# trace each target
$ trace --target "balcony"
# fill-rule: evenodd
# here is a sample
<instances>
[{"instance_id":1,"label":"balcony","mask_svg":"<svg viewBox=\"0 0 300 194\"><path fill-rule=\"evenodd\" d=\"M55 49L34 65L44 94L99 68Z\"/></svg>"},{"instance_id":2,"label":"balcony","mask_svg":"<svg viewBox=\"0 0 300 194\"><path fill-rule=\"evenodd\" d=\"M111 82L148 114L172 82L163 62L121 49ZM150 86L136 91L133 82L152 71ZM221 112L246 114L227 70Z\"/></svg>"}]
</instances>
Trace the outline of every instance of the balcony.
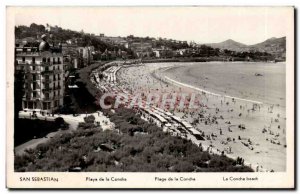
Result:
<instances>
[{"instance_id":1,"label":"balcony","mask_svg":"<svg viewBox=\"0 0 300 194\"><path fill-rule=\"evenodd\" d=\"M37 69L33 70L29 70L29 73L34 74L40 74L41 72L41 70L40 69Z\"/></svg>"},{"instance_id":2,"label":"balcony","mask_svg":"<svg viewBox=\"0 0 300 194\"><path fill-rule=\"evenodd\" d=\"M47 101L58 100L62 98L62 96L61 95L58 95L54 96L49 97L48 95L48 97L44 96L41 100L43 101Z\"/></svg>"},{"instance_id":3,"label":"balcony","mask_svg":"<svg viewBox=\"0 0 300 194\"><path fill-rule=\"evenodd\" d=\"M58 100L62 98L62 95L57 95L52 98L54 100Z\"/></svg>"},{"instance_id":4,"label":"balcony","mask_svg":"<svg viewBox=\"0 0 300 194\"><path fill-rule=\"evenodd\" d=\"M50 83L53 81L51 79L42 79L42 82L43 84Z\"/></svg>"},{"instance_id":5,"label":"balcony","mask_svg":"<svg viewBox=\"0 0 300 194\"><path fill-rule=\"evenodd\" d=\"M45 70L41 72L42 75L53 74L53 70Z\"/></svg>"},{"instance_id":6,"label":"balcony","mask_svg":"<svg viewBox=\"0 0 300 194\"><path fill-rule=\"evenodd\" d=\"M41 62L40 65L43 66L50 66L54 64L51 62Z\"/></svg>"},{"instance_id":7,"label":"balcony","mask_svg":"<svg viewBox=\"0 0 300 194\"><path fill-rule=\"evenodd\" d=\"M54 89L52 90L60 90L61 88L61 86L57 86L52 88Z\"/></svg>"},{"instance_id":8,"label":"balcony","mask_svg":"<svg viewBox=\"0 0 300 194\"><path fill-rule=\"evenodd\" d=\"M26 93L23 97L24 100L30 100L31 98L31 96L30 95L26 95Z\"/></svg>"},{"instance_id":9,"label":"balcony","mask_svg":"<svg viewBox=\"0 0 300 194\"><path fill-rule=\"evenodd\" d=\"M20 61L19 60L18 65L29 65L29 63L25 61Z\"/></svg>"},{"instance_id":10,"label":"balcony","mask_svg":"<svg viewBox=\"0 0 300 194\"><path fill-rule=\"evenodd\" d=\"M40 82L40 78L35 78L37 79L32 79L32 82Z\"/></svg>"},{"instance_id":11,"label":"balcony","mask_svg":"<svg viewBox=\"0 0 300 194\"><path fill-rule=\"evenodd\" d=\"M51 88L45 88L41 90L44 92L52 92L53 89Z\"/></svg>"},{"instance_id":12,"label":"balcony","mask_svg":"<svg viewBox=\"0 0 300 194\"><path fill-rule=\"evenodd\" d=\"M34 97L32 97L31 100L38 100L42 99L38 96Z\"/></svg>"},{"instance_id":13,"label":"balcony","mask_svg":"<svg viewBox=\"0 0 300 194\"><path fill-rule=\"evenodd\" d=\"M63 71L59 69L55 69L57 70L53 70L54 74L61 74Z\"/></svg>"},{"instance_id":14,"label":"balcony","mask_svg":"<svg viewBox=\"0 0 300 194\"><path fill-rule=\"evenodd\" d=\"M31 51L26 51L28 52L24 51L26 52L22 51L23 52L18 51L17 53L16 51L16 56L37 56L35 57L40 56L40 53L39 52Z\"/></svg>"},{"instance_id":15,"label":"balcony","mask_svg":"<svg viewBox=\"0 0 300 194\"><path fill-rule=\"evenodd\" d=\"M37 96L33 97L29 95L27 96L28 95L24 96L23 95L23 100L31 100L29 101L41 100L40 96Z\"/></svg>"},{"instance_id":16,"label":"balcony","mask_svg":"<svg viewBox=\"0 0 300 194\"><path fill-rule=\"evenodd\" d=\"M32 91L40 91L41 87L40 89L40 86L36 86L38 87L32 88Z\"/></svg>"},{"instance_id":17,"label":"balcony","mask_svg":"<svg viewBox=\"0 0 300 194\"><path fill-rule=\"evenodd\" d=\"M52 101L53 99L53 97L45 97L41 99L44 101Z\"/></svg>"}]
</instances>

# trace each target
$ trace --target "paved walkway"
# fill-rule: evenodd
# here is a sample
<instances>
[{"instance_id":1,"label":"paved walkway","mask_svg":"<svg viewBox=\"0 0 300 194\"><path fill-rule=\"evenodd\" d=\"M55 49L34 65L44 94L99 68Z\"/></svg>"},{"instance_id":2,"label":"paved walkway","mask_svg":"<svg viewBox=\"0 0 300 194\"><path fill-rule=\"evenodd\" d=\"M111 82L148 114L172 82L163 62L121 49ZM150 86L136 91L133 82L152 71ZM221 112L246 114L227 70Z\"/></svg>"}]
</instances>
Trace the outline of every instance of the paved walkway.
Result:
<instances>
[{"instance_id":1,"label":"paved walkway","mask_svg":"<svg viewBox=\"0 0 300 194\"><path fill-rule=\"evenodd\" d=\"M39 144L44 143L53 137L57 134L68 132L72 131L77 129L78 125L80 122L84 122L84 117L86 117L86 114L82 114L81 114L77 116L70 115L54 114L54 116L44 116L36 112L37 118L34 119L37 119L50 121L54 121L56 118L61 117L69 124L69 129L67 130L61 130L47 134L45 137L30 140L14 148L15 152L16 155L20 155L24 154L25 150L28 149L33 149ZM98 112L90 114L87 114L88 116L93 114L95 118L95 122L99 122L103 130L110 130L114 129L114 124L105 116L104 116L102 112L98 111ZM30 119L30 114L32 113L21 111L19 113L19 118L25 118Z\"/></svg>"},{"instance_id":2,"label":"paved walkway","mask_svg":"<svg viewBox=\"0 0 300 194\"><path fill-rule=\"evenodd\" d=\"M102 112L99 111L94 113L88 114L80 114L76 116L70 115L59 114L55 114L50 116L44 116L38 113L36 113L37 117L35 118L42 120L54 121L56 118L61 117L65 120L64 121L68 123L71 130L76 130L80 122L84 122L84 117L91 115L93 115L95 118L95 122L99 122L101 127L104 129L102 130L112 129L114 128L114 124L111 122L110 121L108 117L104 116ZM19 113L19 118L25 118L30 119L30 114L32 113L21 111Z\"/></svg>"}]
</instances>

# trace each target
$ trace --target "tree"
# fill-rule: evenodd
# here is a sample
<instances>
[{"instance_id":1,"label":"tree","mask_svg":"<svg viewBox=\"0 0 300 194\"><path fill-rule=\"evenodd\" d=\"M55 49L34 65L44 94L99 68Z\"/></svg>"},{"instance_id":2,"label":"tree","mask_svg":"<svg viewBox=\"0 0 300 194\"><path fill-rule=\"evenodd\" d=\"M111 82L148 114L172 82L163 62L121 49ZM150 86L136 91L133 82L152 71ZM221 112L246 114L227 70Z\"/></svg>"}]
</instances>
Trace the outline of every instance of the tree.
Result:
<instances>
[{"instance_id":1,"label":"tree","mask_svg":"<svg viewBox=\"0 0 300 194\"><path fill-rule=\"evenodd\" d=\"M96 118L92 115L90 115L86 117L85 116L84 121L87 123L94 123L95 119Z\"/></svg>"}]
</instances>

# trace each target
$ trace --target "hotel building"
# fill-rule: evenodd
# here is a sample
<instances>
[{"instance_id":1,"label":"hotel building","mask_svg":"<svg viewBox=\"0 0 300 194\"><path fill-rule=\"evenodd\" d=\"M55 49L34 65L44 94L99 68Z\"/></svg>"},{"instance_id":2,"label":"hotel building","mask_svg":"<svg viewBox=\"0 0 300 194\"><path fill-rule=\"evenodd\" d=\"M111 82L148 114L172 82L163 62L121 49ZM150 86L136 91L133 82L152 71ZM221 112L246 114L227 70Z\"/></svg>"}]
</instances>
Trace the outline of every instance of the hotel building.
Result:
<instances>
[{"instance_id":1,"label":"hotel building","mask_svg":"<svg viewBox=\"0 0 300 194\"><path fill-rule=\"evenodd\" d=\"M56 110L63 105L64 89L64 81L65 77L63 59L63 55L61 50L51 51L46 51L40 52L37 47L16 47L15 51L16 61L16 70L24 72L24 95L22 101L22 106L23 110L34 111L40 111L44 112L51 113Z\"/></svg>"}]
</instances>

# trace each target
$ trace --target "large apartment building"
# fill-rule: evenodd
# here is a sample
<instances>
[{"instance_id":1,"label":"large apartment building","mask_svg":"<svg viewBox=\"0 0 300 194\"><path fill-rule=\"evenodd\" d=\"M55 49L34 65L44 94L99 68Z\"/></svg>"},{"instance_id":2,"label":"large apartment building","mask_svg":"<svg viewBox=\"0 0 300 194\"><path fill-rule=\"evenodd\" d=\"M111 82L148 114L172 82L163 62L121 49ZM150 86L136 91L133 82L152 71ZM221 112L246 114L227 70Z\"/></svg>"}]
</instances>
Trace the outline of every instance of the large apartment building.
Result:
<instances>
[{"instance_id":1,"label":"large apartment building","mask_svg":"<svg viewBox=\"0 0 300 194\"><path fill-rule=\"evenodd\" d=\"M61 51L41 51L36 47L16 47L15 51L16 61L16 70L24 72L24 95L22 101L22 108L25 110L31 110L44 112L51 113L56 110L63 105L64 89L64 82L65 76L64 72L63 55Z\"/></svg>"}]
</instances>

